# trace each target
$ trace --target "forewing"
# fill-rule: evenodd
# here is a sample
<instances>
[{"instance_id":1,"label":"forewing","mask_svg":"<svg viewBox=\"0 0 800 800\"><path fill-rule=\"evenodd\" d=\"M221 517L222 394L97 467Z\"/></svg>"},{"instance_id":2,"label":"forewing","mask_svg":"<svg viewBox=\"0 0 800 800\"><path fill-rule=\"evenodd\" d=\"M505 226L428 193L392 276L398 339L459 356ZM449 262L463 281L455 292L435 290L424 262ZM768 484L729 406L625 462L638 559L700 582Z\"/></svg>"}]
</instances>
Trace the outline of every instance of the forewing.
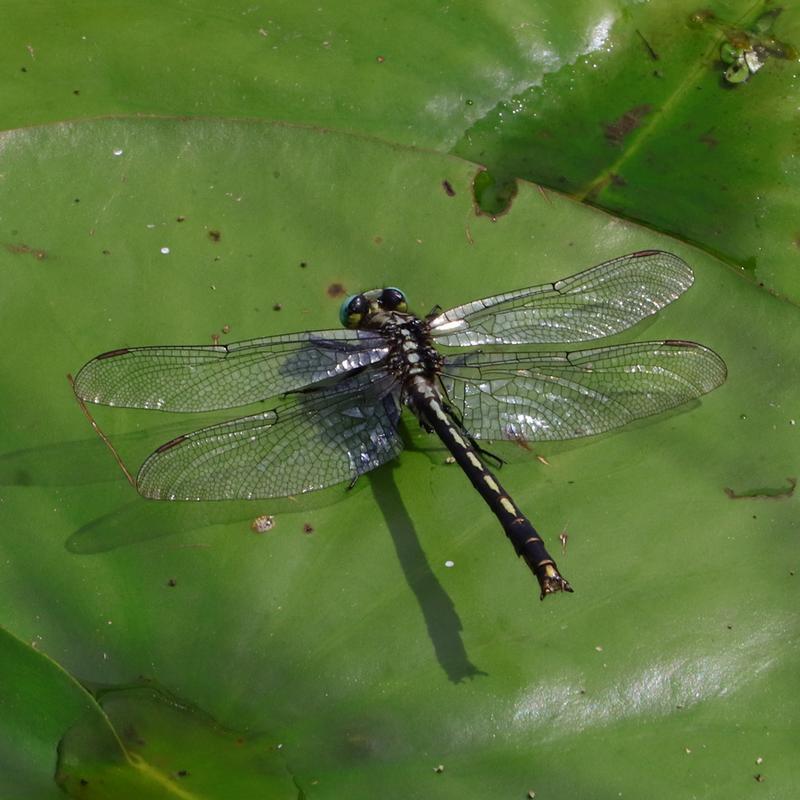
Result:
<instances>
[{"instance_id":1,"label":"forewing","mask_svg":"<svg viewBox=\"0 0 800 800\"><path fill-rule=\"evenodd\" d=\"M679 257L667 252L650 250L638 252L608 261L556 283L539 285L471 302L442 313L430 321L431 333L439 343L451 346L466 346L488 344L523 344L580 342L612 335L628 328L672 302L692 285L693 275L689 266Z\"/></svg>"},{"instance_id":2,"label":"forewing","mask_svg":"<svg viewBox=\"0 0 800 800\"><path fill-rule=\"evenodd\" d=\"M353 479L395 457L403 447L397 431L401 412L398 386L390 376L367 371L346 379L335 386L298 395L272 410L205 428L178 438L160 447L144 462L137 478L139 492L149 498L194 500L267 498L299 494Z\"/></svg>"},{"instance_id":3,"label":"forewing","mask_svg":"<svg viewBox=\"0 0 800 800\"><path fill-rule=\"evenodd\" d=\"M85 401L107 405L184 412L195 412L229 408L245 405L344 375L386 358L387 350L383 338L368 331L337 329L284 335L213 346L177 346L126 348L99 355L83 366L75 379L75 392Z\"/></svg>"},{"instance_id":4,"label":"forewing","mask_svg":"<svg viewBox=\"0 0 800 800\"><path fill-rule=\"evenodd\" d=\"M637 343L560 353L471 353L447 358L442 376L442 382L452 404L463 417L464 426L475 438L529 441L553 441L597 434L626 424L636 419L659 413L701 396L723 383L726 376L725 364L713 350L692 342L671 340Z\"/></svg>"}]
</instances>

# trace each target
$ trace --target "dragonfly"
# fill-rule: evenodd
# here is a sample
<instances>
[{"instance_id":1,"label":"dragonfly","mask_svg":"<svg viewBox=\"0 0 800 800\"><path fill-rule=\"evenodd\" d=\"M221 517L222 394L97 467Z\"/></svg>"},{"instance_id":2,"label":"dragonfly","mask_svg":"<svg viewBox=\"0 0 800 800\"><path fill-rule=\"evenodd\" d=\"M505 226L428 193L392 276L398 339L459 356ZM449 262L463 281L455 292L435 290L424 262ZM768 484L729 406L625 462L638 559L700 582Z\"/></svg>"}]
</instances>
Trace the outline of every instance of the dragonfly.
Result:
<instances>
[{"instance_id":1,"label":"dragonfly","mask_svg":"<svg viewBox=\"0 0 800 800\"><path fill-rule=\"evenodd\" d=\"M404 446L400 434L402 408L409 407L424 430L437 435L496 517L515 550L539 582L540 597L571 590L539 533L486 464L491 455L480 444L488 441L547 442L596 435L692 401L725 382L726 364L713 350L692 341L670 339L580 348L581 343L616 335L659 311L692 286L693 271L680 257L664 251L646 250L615 258L564 279L480 299L420 317L410 312L405 293L390 286L347 297L340 309L341 328L293 333L226 344L121 348L99 355L84 365L73 382L81 401L116 406L188 413L224 410L274 400L270 407L178 436L157 448L143 463L134 482L143 497L164 500L256 499L296 495L356 479L397 457Z\"/></svg>"}]
</instances>

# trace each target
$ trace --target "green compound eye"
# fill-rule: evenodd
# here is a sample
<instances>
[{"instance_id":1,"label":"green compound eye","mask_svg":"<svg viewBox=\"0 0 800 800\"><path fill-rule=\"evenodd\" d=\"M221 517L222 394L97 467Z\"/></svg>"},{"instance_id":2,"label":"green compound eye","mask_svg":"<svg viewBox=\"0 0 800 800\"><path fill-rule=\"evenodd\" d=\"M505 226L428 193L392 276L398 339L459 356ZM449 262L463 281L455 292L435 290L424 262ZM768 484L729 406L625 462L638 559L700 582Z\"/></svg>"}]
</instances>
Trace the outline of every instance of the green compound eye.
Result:
<instances>
[{"instance_id":1,"label":"green compound eye","mask_svg":"<svg viewBox=\"0 0 800 800\"><path fill-rule=\"evenodd\" d=\"M362 295L352 295L345 299L340 308L339 316L341 324L345 327L350 328L356 328L362 321L369 308L369 304L366 298Z\"/></svg>"},{"instance_id":2,"label":"green compound eye","mask_svg":"<svg viewBox=\"0 0 800 800\"><path fill-rule=\"evenodd\" d=\"M408 306L406 297L403 292L395 287L387 287L382 292L379 299L380 306L387 310L398 310L402 312L407 311Z\"/></svg>"}]
</instances>

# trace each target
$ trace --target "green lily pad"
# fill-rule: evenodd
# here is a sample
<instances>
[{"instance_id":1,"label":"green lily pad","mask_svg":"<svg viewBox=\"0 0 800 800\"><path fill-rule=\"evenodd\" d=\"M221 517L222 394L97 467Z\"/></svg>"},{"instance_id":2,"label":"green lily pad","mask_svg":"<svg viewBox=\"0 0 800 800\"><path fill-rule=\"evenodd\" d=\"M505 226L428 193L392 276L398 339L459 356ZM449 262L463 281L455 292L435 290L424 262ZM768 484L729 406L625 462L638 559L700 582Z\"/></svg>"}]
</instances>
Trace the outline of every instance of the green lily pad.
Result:
<instances>
[{"instance_id":1,"label":"green lily pad","mask_svg":"<svg viewBox=\"0 0 800 800\"><path fill-rule=\"evenodd\" d=\"M146 681L123 687L95 687L94 691L106 717L106 729L100 727L96 719L85 719L72 726L60 741L56 780L68 796L90 798L150 797L177 798L216 797L297 797L297 788L286 769L280 744L223 728L177 698ZM112 724L119 735L115 750L109 747L107 730Z\"/></svg>"},{"instance_id":2,"label":"green lily pad","mask_svg":"<svg viewBox=\"0 0 800 800\"><path fill-rule=\"evenodd\" d=\"M37 651L42 636L36 633L30 643L24 643L0 628L0 759L2 770L0 789L5 797L59 798L64 796L52 779L58 758L57 747L65 731L80 720L85 727L93 731L94 749L104 755L106 764L120 764L122 750L100 708L87 692L48 657Z\"/></svg>"},{"instance_id":3,"label":"green lily pad","mask_svg":"<svg viewBox=\"0 0 800 800\"><path fill-rule=\"evenodd\" d=\"M547 74L499 100L495 108L467 130L452 152L485 163L499 184L517 177L533 180L697 244L748 270L758 283L797 302L800 298L797 184L795 117L800 94L797 65L800 42L800 6L772 7L768 4L714 3L700 10L695 3L637 4L624 13L610 14L595 38L571 62L557 61Z\"/></svg>"},{"instance_id":4,"label":"green lily pad","mask_svg":"<svg viewBox=\"0 0 800 800\"><path fill-rule=\"evenodd\" d=\"M392 142L447 151L489 166L497 190L479 196L490 214L511 197L516 178L537 181L700 246L749 271L755 281L795 302L799 301L795 117L800 98L796 64L800 40L800 5L717 1L700 6L687 0L662 4L591 0L568 4L543 1L486 5L458 1L431 8L430 4L373 2L368 13L357 4L335 1L321 5L274 2L267 7L200 0L191 4L108 0L99 14L95 3L79 0L63 8L20 2L7 9L0 35L3 95L0 128L121 113L169 114L277 119L375 135ZM743 53L731 66L723 61L726 44Z\"/></svg>"},{"instance_id":5,"label":"green lily pad","mask_svg":"<svg viewBox=\"0 0 800 800\"><path fill-rule=\"evenodd\" d=\"M588 796L787 796L798 782L791 703L797 671L797 499L791 491L761 496L797 475L797 309L759 289L709 255L523 182L509 212L496 221L475 214L470 188L479 167L459 159L320 130L254 122L118 119L32 128L2 135L0 290L9 341L0 378L6 423L0 432L0 621L15 636L36 646L91 693L124 742L126 720L146 719L172 737L167 774L221 730L274 751L234 762L210 743L195 797L225 797L226 776L270 796L340 797ZM538 603L536 582L514 556L497 524L441 449L409 418L404 455L347 490L340 486L295 500L189 504L149 502L137 496L77 408L65 376L100 351L132 345L225 341L335 325L342 293L387 284L403 287L419 312L563 276L621 253L653 247L674 251L693 264L695 287L632 337L696 339L720 352L729 365L728 383L693 406L607 436L556 445L504 448L503 483L556 550L560 531L569 535L559 562L577 592ZM5 731L30 731L51 749L34 763L38 786L54 775L57 730L71 766L102 774L104 748L68 748L84 701L39 716L0 693ZM174 433L207 424L208 417L98 408L95 416L131 468ZM115 798L161 796L163 781L118 791ZM21 796L14 773L0 768L0 795ZM9 764L26 750L27 732L0 750ZM192 712L177 722L153 710L165 701ZM196 767L168 783L191 795ZM250 526L261 514L274 517L272 530L256 534ZM118 717L104 704L124 697ZM160 692L130 692L144 681Z\"/></svg>"}]
</instances>

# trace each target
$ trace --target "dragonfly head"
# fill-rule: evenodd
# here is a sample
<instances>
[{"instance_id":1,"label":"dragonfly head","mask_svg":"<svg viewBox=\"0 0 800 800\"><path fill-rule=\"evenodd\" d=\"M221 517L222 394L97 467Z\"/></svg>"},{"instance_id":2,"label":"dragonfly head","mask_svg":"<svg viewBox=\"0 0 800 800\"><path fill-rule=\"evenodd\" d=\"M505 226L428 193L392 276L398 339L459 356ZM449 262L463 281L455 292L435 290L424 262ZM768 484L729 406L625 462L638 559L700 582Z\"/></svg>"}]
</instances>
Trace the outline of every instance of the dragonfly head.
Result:
<instances>
[{"instance_id":1,"label":"dragonfly head","mask_svg":"<svg viewBox=\"0 0 800 800\"><path fill-rule=\"evenodd\" d=\"M363 327L366 321L373 315L382 311L398 311L404 314L409 309L405 294L400 290L394 287L381 288L350 296L345 299L340 309L340 320L343 326L349 328L356 328Z\"/></svg>"}]
</instances>

